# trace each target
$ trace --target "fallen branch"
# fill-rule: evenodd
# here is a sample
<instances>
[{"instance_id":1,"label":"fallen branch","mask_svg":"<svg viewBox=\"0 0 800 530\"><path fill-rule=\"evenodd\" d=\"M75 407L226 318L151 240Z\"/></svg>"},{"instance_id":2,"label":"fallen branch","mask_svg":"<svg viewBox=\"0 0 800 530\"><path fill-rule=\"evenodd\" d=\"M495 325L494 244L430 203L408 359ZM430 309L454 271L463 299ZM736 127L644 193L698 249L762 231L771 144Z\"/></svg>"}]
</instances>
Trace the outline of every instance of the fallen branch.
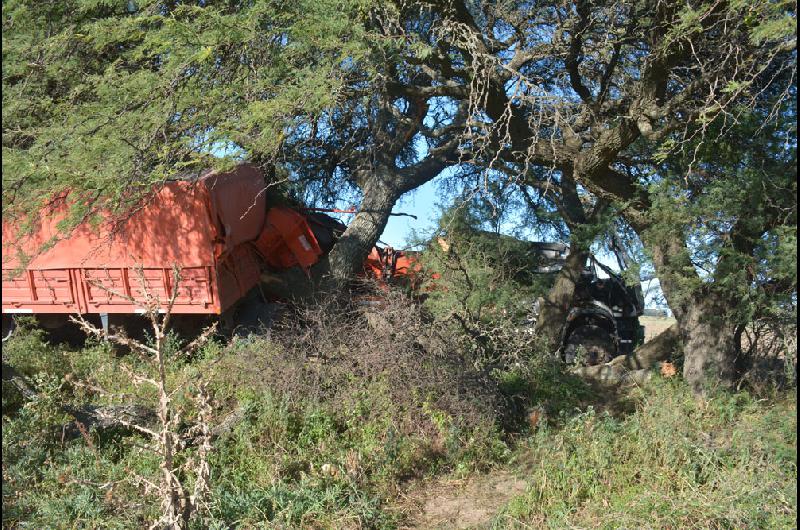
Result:
<instances>
[{"instance_id":1,"label":"fallen branch","mask_svg":"<svg viewBox=\"0 0 800 530\"><path fill-rule=\"evenodd\" d=\"M623 366L607 364L575 368L571 372L579 376L591 379L603 384L611 385L632 384L643 384L650 380L653 376L653 371L649 369L645 369L629 370Z\"/></svg>"},{"instance_id":2,"label":"fallen branch","mask_svg":"<svg viewBox=\"0 0 800 530\"><path fill-rule=\"evenodd\" d=\"M631 370L653 367L657 362L669 359L670 357L680 345L680 336L677 323L675 323L651 340L637 348L631 356L621 356L611 361L611 364L619 364Z\"/></svg>"},{"instance_id":3,"label":"fallen branch","mask_svg":"<svg viewBox=\"0 0 800 530\"><path fill-rule=\"evenodd\" d=\"M572 372L579 376L589 378L607 384L644 383L652 377L652 370L659 362L667 360L681 343L677 324L673 324L653 339L638 348L630 355L621 355L604 364L592 366L575 368Z\"/></svg>"},{"instance_id":4,"label":"fallen branch","mask_svg":"<svg viewBox=\"0 0 800 530\"><path fill-rule=\"evenodd\" d=\"M75 419L59 429L65 439L73 439L82 435L80 425L85 429L94 429L100 431L119 428L128 429L135 429L139 425L145 425L152 424L156 418L154 410L146 407L134 404L124 405L86 405L78 407L64 405L59 408ZM32 401L38 399L41 395L27 377L19 373L13 366L2 362L2 379L4 383L10 384L19 391L25 401Z\"/></svg>"},{"instance_id":5,"label":"fallen branch","mask_svg":"<svg viewBox=\"0 0 800 530\"><path fill-rule=\"evenodd\" d=\"M226 435L234 429L246 416L246 411L244 407L238 407L227 415L226 415L224 419L211 429L211 436L213 440Z\"/></svg>"},{"instance_id":6,"label":"fallen branch","mask_svg":"<svg viewBox=\"0 0 800 530\"><path fill-rule=\"evenodd\" d=\"M39 394L34 390L32 385L25 376L16 371L13 367L3 362L2 365L2 379L3 383L10 383L18 390L24 399L29 400L35 399Z\"/></svg>"},{"instance_id":7,"label":"fallen branch","mask_svg":"<svg viewBox=\"0 0 800 530\"><path fill-rule=\"evenodd\" d=\"M144 426L154 424L157 418L154 410L140 405L132 404L128 405L110 405L106 406L86 405L80 407L64 406L60 408L76 420L62 427L64 439L73 439L81 435L79 424L83 425L86 429L100 431L119 429L140 432L151 436L152 432Z\"/></svg>"}]
</instances>

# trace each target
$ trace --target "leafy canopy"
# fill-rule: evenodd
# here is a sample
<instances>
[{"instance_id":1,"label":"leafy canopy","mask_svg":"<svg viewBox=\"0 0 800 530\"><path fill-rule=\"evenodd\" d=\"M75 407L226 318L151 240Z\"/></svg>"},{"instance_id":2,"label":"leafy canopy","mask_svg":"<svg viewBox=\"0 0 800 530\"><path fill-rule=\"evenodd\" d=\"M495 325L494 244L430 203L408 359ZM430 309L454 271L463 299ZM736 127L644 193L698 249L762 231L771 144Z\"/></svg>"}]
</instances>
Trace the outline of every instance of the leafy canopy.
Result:
<instances>
[{"instance_id":1,"label":"leafy canopy","mask_svg":"<svg viewBox=\"0 0 800 530\"><path fill-rule=\"evenodd\" d=\"M207 1L184 3L146 0L121 2L75 0L55 3L12 0L3 4L3 216L33 209L55 193L70 189L79 191L84 203L75 220L98 208L126 209L154 184L184 172L228 166L244 155L257 162L274 161L285 138L343 100L355 80L366 84L377 75L375 55L384 60L396 46L392 39L374 39L366 26L372 16L370 0L280 2L272 0L238 3Z\"/></svg>"}]
</instances>

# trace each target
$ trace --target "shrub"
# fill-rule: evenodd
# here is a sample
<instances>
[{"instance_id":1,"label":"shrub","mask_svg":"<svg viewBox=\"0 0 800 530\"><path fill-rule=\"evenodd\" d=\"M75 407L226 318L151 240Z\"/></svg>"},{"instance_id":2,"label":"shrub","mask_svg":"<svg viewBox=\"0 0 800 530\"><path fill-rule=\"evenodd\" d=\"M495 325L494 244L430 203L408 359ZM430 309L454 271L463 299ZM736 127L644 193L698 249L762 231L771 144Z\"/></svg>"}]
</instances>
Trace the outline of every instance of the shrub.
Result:
<instances>
[{"instance_id":1,"label":"shrub","mask_svg":"<svg viewBox=\"0 0 800 530\"><path fill-rule=\"evenodd\" d=\"M747 394L719 394L706 401L697 400L681 381L663 380L646 390L637 392L638 407L630 415L619 417L589 409L570 418L558 429L541 428L527 441L525 450L530 487L526 494L511 501L503 514L496 519L496 527L526 525L560 527L598 527L789 528L794 526L797 504L796 395L778 396L774 402L753 399Z\"/></svg>"}]
</instances>

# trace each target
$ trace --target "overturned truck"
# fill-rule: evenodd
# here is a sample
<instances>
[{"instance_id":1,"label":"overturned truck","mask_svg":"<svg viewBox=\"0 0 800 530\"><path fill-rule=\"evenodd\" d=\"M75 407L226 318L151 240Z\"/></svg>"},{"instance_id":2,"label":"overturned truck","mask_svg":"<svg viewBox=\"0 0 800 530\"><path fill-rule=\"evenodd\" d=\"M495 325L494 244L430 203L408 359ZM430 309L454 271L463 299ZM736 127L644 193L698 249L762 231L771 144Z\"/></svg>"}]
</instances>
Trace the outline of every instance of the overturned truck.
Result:
<instances>
[{"instance_id":1,"label":"overturned truck","mask_svg":"<svg viewBox=\"0 0 800 530\"><path fill-rule=\"evenodd\" d=\"M84 222L65 234L61 227L74 201L67 193L52 200L36 219L34 228L22 231L18 224L3 222L2 271L2 310L5 329L11 327L13 315L34 314L45 328L64 324L71 313L98 316L104 328L116 316L146 313L146 305L156 299L163 313L171 303L170 312L177 315L218 315L228 319L237 305L273 273L296 268L307 274L333 246L344 226L329 216L292 207L267 205L264 176L258 168L244 164L228 172L209 172L168 182L145 197L139 207L121 217L102 215L99 223ZM365 264L365 272L377 277L404 264L397 252L374 248Z\"/></svg>"},{"instance_id":2,"label":"overturned truck","mask_svg":"<svg viewBox=\"0 0 800 530\"><path fill-rule=\"evenodd\" d=\"M232 327L235 309L257 290L263 298L280 297L274 278L284 276L284 293L299 289L299 282L310 282L311 270L332 248L346 226L326 215L296 206L268 205L264 176L258 168L245 164L227 172L208 172L167 182L143 199L140 206L122 216L102 215L99 223L85 221L66 234L62 228L74 200L67 193L48 202L31 229L21 230L20 224L3 222L2 267L2 307L4 332L14 327L12 317L21 314L35 315L42 326L54 329L66 323L70 314L92 315L106 328L114 319L147 312L154 299L162 312L170 310L173 315L218 316ZM626 286L621 277L591 257L584 269L561 334L561 351L565 361L592 364L632 352L644 337L638 321L644 307L641 288ZM423 268L413 254L375 246L364 261L362 274L385 285L400 278L414 287ZM553 276L562 268L569 249L563 244L526 242L536 275ZM538 305L534 302L529 323L535 323ZM297 274L282 275L291 270Z\"/></svg>"},{"instance_id":3,"label":"overturned truck","mask_svg":"<svg viewBox=\"0 0 800 530\"><path fill-rule=\"evenodd\" d=\"M601 263L591 254L582 270L575 286L575 292L565 321L559 332L560 353L567 364L596 364L609 361L619 355L629 355L644 339L644 328L640 325L639 318L644 312L644 298L641 285L627 285L622 276ZM535 256L534 272L553 277L564 267L570 247L561 243L535 243L529 243ZM535 325L543 300L535 300L528 321L530 325Z\"/></svg>"}]
</instances>

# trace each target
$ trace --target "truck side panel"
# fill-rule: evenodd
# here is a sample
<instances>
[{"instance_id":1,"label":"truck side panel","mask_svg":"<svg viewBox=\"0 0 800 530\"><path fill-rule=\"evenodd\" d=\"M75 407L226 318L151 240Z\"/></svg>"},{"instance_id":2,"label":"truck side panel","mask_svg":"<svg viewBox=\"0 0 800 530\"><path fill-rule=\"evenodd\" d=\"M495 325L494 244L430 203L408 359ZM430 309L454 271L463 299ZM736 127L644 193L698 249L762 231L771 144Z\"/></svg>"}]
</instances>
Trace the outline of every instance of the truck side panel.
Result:
<instances>
[{"instance_id":1,"label":"truck side panel","mask_svg":"<svg viewBox=\"0 0 800 530\"><path fill-rule=\"evenodd\" d=\"M102 269L61 269L42 271L27 271L13 278L8 278L9 271L3 270L3 313L137 313L142 312L147 292L161 301L164 306L173 292L173 270L152 268L140 270L106 268ZM216 292L216 274L212 266L181 269L181 276L173 313L220 313L219 298Z\"/></svg>"},{"instance_id":2,"label":"truck side panel","mask_svg":"<svg viewBox=\"0 0 800 530\"><path fill-rule=\"evenodd\" d=\"M250 289L257 285L260 280L261 264L251 245L245 244L235 248L217 267L217 292L220 297L219 304L220 312L228 308L241 298L245 296Z\"/></svg>"},{"instance_id":3,"label":"truck side panel","mask_svg":"<svg viewBox=\"0 0 800 530\"><path fill-rule=\"evenodd\" d=\"M153 193L142 206L127 217L114 218L108 212L100 223L83 223L67 234L59 232L59 223L68 216L70 199L68 192L50 202L32 232L20 234L15 223L3 223L2 306L4 313L141 313L144 299L155 297L164 309L176 287L173 283L173 267L179 267L181 276L173 309L175 313L221 313L246 294L259 280L261 265L250 242L260 234L265 218L264 180L260 170L252 166L242 165L227 173L207 173L197 179L168 182Z\"/></svg>"}]
</instances>

